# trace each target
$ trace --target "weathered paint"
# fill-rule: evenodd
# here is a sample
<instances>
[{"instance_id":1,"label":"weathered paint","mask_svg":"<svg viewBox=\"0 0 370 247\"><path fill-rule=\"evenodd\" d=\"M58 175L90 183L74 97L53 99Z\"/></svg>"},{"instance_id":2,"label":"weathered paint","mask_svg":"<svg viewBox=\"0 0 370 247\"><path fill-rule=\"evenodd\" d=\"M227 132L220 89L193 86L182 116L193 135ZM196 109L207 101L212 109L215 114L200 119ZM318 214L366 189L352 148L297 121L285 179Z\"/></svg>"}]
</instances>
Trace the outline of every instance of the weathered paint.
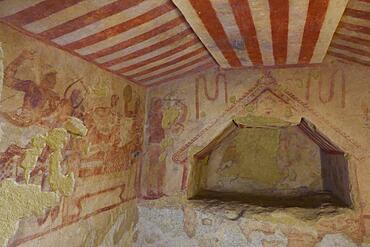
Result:
<instances>
[{"instance_id":1,"label":"weathered paint","mask_svg":"<svg viewBox=\"0 0 370 247\"><path fill-rule=\"evenodd\" d=\"M235 117L233 120L236 124L247 127L286 127L291 126L294 124L289 122L276 118L264 116L259 116L248 114L247 116L243 117Z\"/></svg>"},{"instance_id":2,"label":"weathered paint","mask_svg":"<svg viewBox=\"0 0 370 247\"><path fill-rule=\"evenodd\" d=\"M73 246L130 246L122 243L130 243L134 237L134 233L136 212L136 175L141 160L145 94L143 89L66 53L25 36L4 25L0 25L0 40L3 45L4 55L4 84L1 88L2 92L0 104L0 127L2 131L0 146L0 182L9 178L15 180L22 186L41 186L42 193L48 193L59 198L54 205L42 207L47 210L32 217L33 213L17 219L19 223L7 237L11 246L54 246L58 244ZM11 202L9 206L14 208L23 207L20 202ZM125 223L115 225L117 219L122 219L122 215ZM32 194L26 195L24 200L32 200Z\"/></svg>"},{"instance_id":3,"label":"weathered paint","mask_svg":"<svg viewBox=\"0 0 370 247\"><path fill-rule=\"evenodd\" d=\"M162 126L164 129L168 129L176 120L179 116L180 114L179 110L175 107L173 107L171 106L164 110L164 112L162 122Z\"/></svg>"},{"instance_id":4,"label":"weathered paint","mask_svg":"<svg viewBox=\"0 0 370 247\"><path fill-rule=\"evenodd\" d=\"M70 133L77 136L86 136L86 135L88 131L87 127L84 125L83 121L75 117L69 117L65 123L64 124L64 128Z\"/></svg>"},{"instance_id":5,"label":"weathered paint","mask_svg":"<svg viewBox=\"0 0 370 247\"><path fill-rule=\"evenodd\" d=\"M221 163L223 164L232 163L225 167L220 167L218 173L223 176L251 180L264 186L274 186L283 176L277 165L277 157L279 146L280 131L276 129L248 128L244 129L241 129L233 141L232 144L227 146L222 158ZM209 161L212 162L212 154ZM217 155L217 151L216 149L215 155Z\"/></svg>"},{"instance_id":6,"label":"weathered paint","mask_svg":"<svg viewBox=\"0 0 370 247\"><path fill-rule=\"evenodd\" d=\"M52 192L45 192L41 191L41 187L36 185L21 185L10 179L6 179L0 183L0 198L1 196L0 205L0 246L5 247L7 244L8 240L17 230L19 220L34 215L40 215L44 210L54 206L58 202L59 198L57 194Z\"/></svg>"},{"instance_id":7,"label":"weathered paint","mask_svg":"<svg viewBox=\"0 0 370 247\"><path fill-rule=\"evenodd\" d=\"M24 178L27 184L28 182L29 184L30 174L31 170L36 166L37 162L38 159L42 152L42 151L46 145L45 137L41 135L37 135L31 138L31 147L26 150L25 152L25 156L20 165L20 167L24 169Z\"/></svg>"},{"instance_id":8,"label":"weathered paint","mask_svg":"<svg viewBox=\"0 0 370 247\"><path fill-rule=\"evenodd\" d=\"M238 124L237 117L246 117L246 124L240 123L240 127L280 129L280 144L277 148L277 153L286 153L286 156L278 156L274 167L268 167L264 174L272 174L272 179L265 179L276 190L286 190L290 186L299 188L299 184L304 184L302 191L322 191L320 159L320 147L308 137L300 139L304 133L299 129L293 129L304 118L312 122L320 132L346 153L352 157L348 162L348 171L351 201L354 203L350 209L324 208L323 211L283 209L276 211L268 209L262 214L258 213L261 209L244 210L245 217L253 218L245 233L247 239L261 239L257 246L264 246L262 239L272 239L272 235L280 241L281 246L315 246L328 234L338 234L334 239L341 239L341 235L358 246L365 241L369 231L368 208L369 197L367 187L368 165L367 151L370 147L368 126L370 125L367 108L369 87L367 80L370 72L365 67L354 64L350 64L328 57L321 66L308 68L272 69L268 71L261 71L256 69L240 70L209 70L200 75L196 75L149 90L148 102L153 99L166 101L171 94L171 99L183 102L189 109L188 118L182 123L183 131L173 139L173 145L163 150L167 155L165 161L163 189L165 195L176 197L168 200L177 201L180 208L188 205L179 194L192 198L199 192L200 185L210 181L210 176L202 176L211 164L209 155L212 151L208 144L216 151L213 155L222 157L221 146L229 147L232 140L226 144L219 143L221 133L234 123ZM196 220L189 219L185 220L187 226L175 234L178 241L184 240L183 235L189 237L188 232L195 236L186 240L201 245L206 240L199 240L193 230L194 226L188 224L195 221L197 226L210 224L216 219L197 215ZM245 173L225 162L224 169L232 173L227 182L218 184L218 188L224 189L236 180L232 180ZM222 236L229 225L216 224L218 228L205 235L208 240ZM248 142L242 142L229 149L228 160L240 158L237 148ZM147 160L143 165L142 194L147 190L145 182L148 166ZM216 81L221 75L225 78L227 87L222 86ZM242 209L227 215L230 219L237 218ZM228 241L224 239L209 244L222 246ZM162 201L161 207L174 213L169 205ZM143 246L154 246L162 241L157 239ZM205 213L210 210L208 205L217 201L209 199L209 204L204 204ZM223 207L233 207L226 203L211 212L216 213ZM165 239L168 234L163 235L155 230L155 235ZM242 246L248 246L251 242L242 241ZM247 169L245 174L248 179L251 173ZM265 235L268 228L268 236L259 235L262 231ZM261 182L266 178L258 174ZM274 178L284 178L281 183ZM164 139L170 135L164 131ZM145 229L150 236L150 227ZM333 239L328 242L334 243L338 240ZM148 212L154 205L149 204ZM212 235L218 230L219 236ZM209 95L218 95L210 99ZM147 155L151 155L149 148ZM151 119L146 123L151 124ZM194 154L193 149L198 149Z\"/></svg>"}]
</instances>

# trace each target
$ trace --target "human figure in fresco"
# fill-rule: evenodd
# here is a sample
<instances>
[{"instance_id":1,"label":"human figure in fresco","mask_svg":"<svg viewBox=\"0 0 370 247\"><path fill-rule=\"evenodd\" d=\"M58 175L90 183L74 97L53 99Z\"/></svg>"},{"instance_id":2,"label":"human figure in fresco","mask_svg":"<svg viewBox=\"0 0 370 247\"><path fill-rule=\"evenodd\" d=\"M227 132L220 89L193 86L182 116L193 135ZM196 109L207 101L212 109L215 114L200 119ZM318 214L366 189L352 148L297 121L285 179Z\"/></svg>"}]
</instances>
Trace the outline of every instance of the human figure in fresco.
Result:
<instances>
[{"instance_id":1,"label":"human figure in fresco","mask_svg":"<svg viewBox=\"0 0 370 247\"><path fill-rule=\"evenodd\" d=\"M31 80L25 80L19 79L16 75L19 68L25 61L34 59L34 51L25 50L5 68L4 84L8 87L14 90L24 92L22 106L17 110L13 112L0 112L0 116L4 117L8 121L13 125L22 128L37 124L51 129L57 127L66 120L70 115L82 119L84 110L82 105L83 99L82 93L80 89L73 89L69 97L67 97L67 89L71 87L73 83L67 86L64 98L61 98L54 90L56 82L56 72L50 72L44 75L39 85ZM12 144L3 152L0 152L0 180L9 177L17 177L17 162L24 154L24 150L28 147L22 147ZM45 171L45 165L46 159L41 158L48 154L46 149L43 154L39 159L39 164L31 176L32 177L40 172Z\"/></svg>"},{"instance_id":2,"label":"human figure in fresco","mask_svg":"<svg viewBox=\"0 0 370 247\"><path fill-rule=\"evenodd\" d=\"M165 131L162 126L163 114L162 109L163 103L161 99L157 98L153 98L150 107L148 118L149 127L148 128L149 135L148 148L148 161L147 180L147 185L146 197L153 199L158 198L164 195L163 190L163 184L165 172L165 161L159 159L162 149L160 144L165 137Z\"/></svg>"},{"instance_id":3,"label":"human figure in fresco","mask_svg":"<svg viewBox=\"0 0 370 247\"><path fill-rule=\"evenodd\" d=\"M125 111L125 117L133 119L130 132L128 138L130 139L123 146L122 141L120 133L119 124L118 129L114 130L114 134L112 136L112 144L109 150L105 153L104 158L104 163L111 165L114 170L125 170L131 167L137 155L141 150L141 144L142 140L140 132L141 132L142 119L140 119L139 109L140 105L140 99L138 98L135 103L134 109L127 114Z\"/></svg>"},{"instance_id":4,"label":"human figure in fresco","mask_svg":"<svg viewBox=\"0 0 370 247\"><path fill-rule=\"evenodd\" d=\"M27 60L32 60L34 56L34 52L25 50L7 66L4 72L4 85L17 91L24 92L23 101L21 108L14 112L0 112L0 115L14 125L20 127L25 127L30 126L48 116L56 110L60 100L60 98L54 90L56 83L56 72L49 72L43 75L42 79L39 84L31 80L25 80L17 78L16 74L20 66Z\"/></svg>"},{"instance_id":5,"label":"human figure in fresco","mask_svg":"<svg viewBox=\"0 0 370 247\"><path fill-rule=\"evenodd\" d=\"M104 144L109 146L109 148L115 143L115 139L119 135L120 131L121 117L118 113L118 106L119 96L115 94L111 96L111 101L110 106L106 107L98 107L84 114L84 121L89 130L87 140L89 141L90 149L90 155L84 158L85 162L91 161L104 160L108 150L102 150L101 146Z\"/></svg>"},{"instance_id":6,"label":"human figure in fresco","mask_svg":"<svg viewBox=\"0 0 370 247\"><path fill-rule=\"evenodd\" d=\"M166 171L166 158L168 151L172 144L174 139L180 135L184 129L184 123L186 119L188 111L187 106L180 99L174 99L170 97L163 100L158 98L153 98L149 113L148 121L149 125L148 129L149 133L148 166L147 193L146 197L152 199L158 198L164 195L163 190L163 183Z\"/></svg>"},{"instance_id":7,"label":"human figure in fresco","mask_svg":"<svg viewBox=\"0 0 370 247\"><path fill-rule=\"evenodd\" d=\"M120 146L121 140L120 135L115 135L115 139L112 148L109 152L108 156L107 156L112 163L117 166L124 165L123 169L128 169L133 164L134 160L138 154L141 150L142 138L141 134L142 130L142 123L143 119L141 118L139 113L141 101L138 97L135 101L134 108L132 111L127 111L127 108L125 108L125 117L133 119L129 136L130 140L124 145Z\"/></svg>"}]
</instances>

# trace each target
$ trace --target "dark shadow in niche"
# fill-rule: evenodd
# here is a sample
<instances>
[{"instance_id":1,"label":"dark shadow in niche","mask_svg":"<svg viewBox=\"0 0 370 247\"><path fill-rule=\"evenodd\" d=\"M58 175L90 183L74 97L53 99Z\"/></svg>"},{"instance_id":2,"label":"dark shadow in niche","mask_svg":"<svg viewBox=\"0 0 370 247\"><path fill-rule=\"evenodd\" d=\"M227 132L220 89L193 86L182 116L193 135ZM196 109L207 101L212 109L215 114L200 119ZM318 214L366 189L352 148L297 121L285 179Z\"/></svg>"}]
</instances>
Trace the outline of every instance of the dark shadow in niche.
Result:
<instances>
[{"instance_id":1,"label":"dark shadow in niche","mask_svg":"<svg viewBox=\"0 0 370 247\"><path fill-rule=\"evenodd\" d=\"M340 208L352 206L348 165L345 152L331 141L310 122L306 119L302 118L300 123L296 124L283 121L278 119L255 116L246 117L233 119L226 129L200 151L194 155L188 183L188 199L208 201L216 200L224 202L237 202L260 207L287 208L291 207L306 208L312 208L335 207Z\"/></svg>"}]
</instances>

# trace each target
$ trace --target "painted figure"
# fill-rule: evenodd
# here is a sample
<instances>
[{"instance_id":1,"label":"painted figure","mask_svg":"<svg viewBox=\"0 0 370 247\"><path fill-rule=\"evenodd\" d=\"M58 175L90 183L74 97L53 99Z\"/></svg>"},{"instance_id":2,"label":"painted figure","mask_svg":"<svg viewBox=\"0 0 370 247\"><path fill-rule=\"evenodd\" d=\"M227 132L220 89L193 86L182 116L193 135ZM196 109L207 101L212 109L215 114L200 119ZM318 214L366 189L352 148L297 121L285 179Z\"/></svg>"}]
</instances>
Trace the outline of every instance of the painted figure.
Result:
<instances>
[{"instance_id":1,"label":"painted figure","mask_svg":"<svg viewBox=\"0 0 370 247\"><path fill-rule=\"evenodd\" d=\"M54 90L56 83L56 72L49 72L43 75L43 77L39 84L31 80L27 80L19 79L16 75L19 68L25 61L32 60L34 56L34 52L25 50L6 67L4 75L4 85L16 91L24 92L23 103L19 110L12 112L1 112L0 115L2 116L15 126L22 127L26 127L34 124L38 121L48 116L56 110L60 100L60 98Z\"/></svg>"},{"instance_id":2,"label":"painted figure","mask_svg":"<svg viewBox=\"0 0 370 247\"><path fill-rule=\"evenodd\" d=\"M153 98L149 113L148 121L149 125L148 130L149 134L148 147L148 158L147 185L146 194L145 198L150 199L155 199L165 195L163 191L166 168L166 159L169 152L172 147L175 138L179 136L183 132L184 128L183 124L186 119L188 110L186 105L180 100L170 97L163 100L158 98Z\"/></svg>"},{"instance_id":3,"label":"painted figure","mask_svg":"<svg viewBox=\"0 0 370 247\"><path fill-rule=\"evenodd\" d=\"M165 131L162 125L163 115L162 108L163 104L161 99L157 98L154 98L150 107L149 115L148 119L149 127L148 160L149 164L148 165L147 177L148 176L147 182L147 186L146 197L152 199L159 198L164 195L163 190L163 184L165 173L165 161L159 159L162 151L160 144L165 137Z\"/></svg>"}]
</instances>

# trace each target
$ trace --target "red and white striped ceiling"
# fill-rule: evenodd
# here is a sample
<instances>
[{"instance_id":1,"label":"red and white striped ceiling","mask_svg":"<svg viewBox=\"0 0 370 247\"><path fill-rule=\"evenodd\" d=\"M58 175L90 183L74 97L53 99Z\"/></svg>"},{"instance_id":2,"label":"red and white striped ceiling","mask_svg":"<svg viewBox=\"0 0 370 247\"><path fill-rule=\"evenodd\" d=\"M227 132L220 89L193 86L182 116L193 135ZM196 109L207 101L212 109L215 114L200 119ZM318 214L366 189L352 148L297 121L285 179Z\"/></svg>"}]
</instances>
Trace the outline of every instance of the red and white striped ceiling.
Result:
<instances>
[{"instance_id":1,"label":"red and white striped ceiling","mask_svg":"<svg viewBox=\"0 0 370 247\"><path fill-rule=\"evenodd\" d=\"M339 58L365 65L370 66L370 0L352 0L348 4L343 16L334 36L328 52L328 54Z\"/></svg>"},{"instance_id":2,"label":"red and white striped ceiling","mask_svg":"<svg viewBox=\"0 0 370 247\"><path fill-rule=\"evenodd\" d=\"M322 62L329 46L332 37L339 22L348 0L200 0L172 0L181 11L197 35L219 64L224 68L247 66L266 66L308 64Z\"/></svg>"},{"instance_id":3,"label":"red and white striped ceiling","mask_svg":"<svg viewBox=\"0 0 370 247\"><path fill-rule=\"evenodd\" d=\"M232 68L248 66L267 66L304 65L321 62L326 54L334 33L349 0L171 0L106 0L0 0L0 20L5 23L23 32L67 51L114 73L144 86L151 86L219 65L224 68ZM369 5L370 0L352 0L344 16L330 49L330 54L345 57L349 57L353 60L369 61ZM360 45L367 52L359 54Z\"/></svg>"},{"instance_id":4,"label":"red and white striped ceiling","mask_svg":"<svg viewBox=\"0 0 370 247\"><path fill-rule=\"evenodd\" d=\"M217 65L186 22L182 15L170 0L20 0L2 0L0 4L0 17L2 21L25 32L70 52L98 65L103 68L139 84L144 85L154 85L180 76L184 74L201 70Z\"/></svg>"}]
</instances>

